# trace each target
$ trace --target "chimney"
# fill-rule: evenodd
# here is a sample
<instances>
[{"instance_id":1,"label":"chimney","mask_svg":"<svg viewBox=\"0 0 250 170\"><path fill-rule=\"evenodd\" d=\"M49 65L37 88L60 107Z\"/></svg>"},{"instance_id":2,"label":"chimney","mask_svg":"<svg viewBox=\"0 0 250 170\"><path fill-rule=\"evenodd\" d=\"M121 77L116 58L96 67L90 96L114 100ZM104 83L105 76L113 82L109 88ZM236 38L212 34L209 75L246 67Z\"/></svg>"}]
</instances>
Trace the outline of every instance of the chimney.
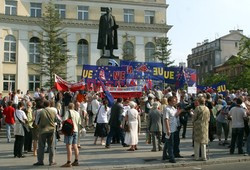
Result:
<instances>
[{"instance_id":1,"label":"chimney","mask_svg":"<svg viewBox=\"0 0 250 170\"><path fill-rule=\"evenodd\" d=\"M235 30L230 30L229 32L230 34L233 33L237 32L241 34L243 34L243 30L239 29Z\"/></svg>"}]
</instances>

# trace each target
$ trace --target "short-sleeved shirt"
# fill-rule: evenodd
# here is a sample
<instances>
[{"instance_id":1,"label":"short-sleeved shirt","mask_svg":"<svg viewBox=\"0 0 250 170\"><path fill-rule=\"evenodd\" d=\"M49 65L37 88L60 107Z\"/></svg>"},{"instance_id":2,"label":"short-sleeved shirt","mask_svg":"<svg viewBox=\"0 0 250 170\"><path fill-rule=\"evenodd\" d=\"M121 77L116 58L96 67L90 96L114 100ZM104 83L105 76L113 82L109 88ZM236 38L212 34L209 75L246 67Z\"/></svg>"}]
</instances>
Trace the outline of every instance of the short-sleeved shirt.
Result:
<instances>
[{"instance_id":1,"label":"short-sleeved shirt","mask_svg":"<svg viewBox=\"0 0 250 170\"><path fill-rule=\"evenodd\" d=\"M170 132L172 133L176 131L177 131L178 123L176 115L177 111L178 110L174 107L172 106L168 106L164 109L163 113L163 117L164 121L163 120L164 127L163 125L164 129L163 127L165 134L166 132L166 128L165 119L168 119L169 120Z\"/></svg>"},{"instance_id":2,"label":"short-sleeved shirt","mask_svg":"<svg viewBox=\"0 0 250 170\"><path fill-rule=\"evenodd\" d=\"M27 120L27 117L24 111L20 110L16 110L15 113L15 123L16 121L14 128L14 135L24 136L24 131L23 126L20 122L21 120L24 124L25 120Z\"/></svg>"},{"instance_id":3,"label":"short-sleeved shirt","mask_svg":"<svg viewBox=\"0 0 250 170\"><path fill-rule=\"evenodd\" d=\"M236 106L234 107L229 111L229 115L232 116L232 128L244 128L244 117L247 117L246 112L246 110L240 107Z\"/></svg>"}]
</instances>

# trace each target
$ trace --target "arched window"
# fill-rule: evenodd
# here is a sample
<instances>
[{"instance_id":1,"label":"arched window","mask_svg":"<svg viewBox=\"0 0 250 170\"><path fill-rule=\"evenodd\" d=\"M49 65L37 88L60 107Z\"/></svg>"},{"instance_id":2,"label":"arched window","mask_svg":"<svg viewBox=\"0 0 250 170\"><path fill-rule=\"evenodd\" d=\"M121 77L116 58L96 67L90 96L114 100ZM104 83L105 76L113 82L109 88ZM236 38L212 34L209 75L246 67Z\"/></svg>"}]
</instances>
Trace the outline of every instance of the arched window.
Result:
<instances>
[{"instance_id":1,"label":"arched window","mask_svg":"<svg viewBox=\"0 0 250 170\"><path fill-rule=\"evenodd\" d=\"M89 64L89 55L88 42L84 39L82 39L78 41L77 50L77 54L78 62L77 60L78 65L87 64Z\"/></svg>"},{"instance_id":2,"label":"arched window","mask_svg":"<svg viewBox=\"0 0 250 170\"><path fill-rule=\"evenodd\" d=\"M40 59L39 46L39 42L40 44L39 38L35 37L32 37L29 42L29 62L32 63L40 63Z\"/></svg>"},{"instance_id":3,"label":"arched window","mask_svg":"<svg viewBox=\"0 0 250 170\"><path fill-rule=\"evenodd\" d=\"M146 62L150 62L155 61L154 52L155 54L155 46L152 42L148 42L145 46L145 60Z\"/></svg>"},{"instance_id":4,"label":"arched window","mask_svg":"<svg viewBox=\"0 0 250 170\"><path fill-rule=\"evenodd\" d=\"M7 62L15 62L16 60L16 41L15 37L11 35L7 35L5 38L4 45L4 61Z\"/></svg>"},{"instance_id":5,"label":"arched window","mask_svg":"<svg viewBox=\"0 0 250 170\"><path fill-rule=\"evenodd\" d=\"M124 54L123 55L125 60L134 60L135 56L134 55L134 46L132 42L128 41L126 41L123 46L123 52Z\"/></svg>"}]
</instances>

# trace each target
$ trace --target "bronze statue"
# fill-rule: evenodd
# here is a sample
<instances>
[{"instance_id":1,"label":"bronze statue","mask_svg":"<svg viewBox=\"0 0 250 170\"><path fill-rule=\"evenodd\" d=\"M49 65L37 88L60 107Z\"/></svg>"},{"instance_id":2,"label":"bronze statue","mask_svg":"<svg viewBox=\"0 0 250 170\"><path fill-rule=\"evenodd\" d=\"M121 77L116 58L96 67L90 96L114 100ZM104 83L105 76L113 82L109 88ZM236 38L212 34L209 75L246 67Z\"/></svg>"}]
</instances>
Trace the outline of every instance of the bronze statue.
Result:
<instances>
[{"instance_id":1,"label":"bronze statue","mask_svg":"<svg viewBox=\"0 0 250 170\"><path fill-rule=\"evenodd\" d=\"M118 45L117 30L119 26L116 23L114 16L111 15L112 9L110 8L101 8L101 11L105 11L106 13L100 17L99 26L98 40L97 49L101 49L102 51L102 56L106 55L105 54L105 50L109 50L110 52L110 56L111 58L115 57L113 54L113 49L118 49Z\"/></svg>"}]
</instances>

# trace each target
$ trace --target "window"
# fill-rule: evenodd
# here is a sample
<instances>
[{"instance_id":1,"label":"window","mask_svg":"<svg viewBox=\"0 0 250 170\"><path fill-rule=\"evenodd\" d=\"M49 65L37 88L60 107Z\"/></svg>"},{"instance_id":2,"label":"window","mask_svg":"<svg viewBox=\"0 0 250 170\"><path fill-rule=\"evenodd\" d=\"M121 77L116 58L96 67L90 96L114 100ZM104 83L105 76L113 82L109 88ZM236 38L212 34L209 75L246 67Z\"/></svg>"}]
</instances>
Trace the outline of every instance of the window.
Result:
<instances>
[{"instance_id":1,"label":"window","mask_svg":"<svg viewBox=\"0 0 250 170\"><path fill-rule=\"evenodd\" d=\"M11 74L4 74L3 77L3 90L6 91L15 91L15 75Z\"/></svg>"},{"instance_id":2,"label":"window","mask_svg":"<svg viewBox=\"0 0 250 170\"><path fill-rule=\"evenodd\" d=\"M238 42L235 42L235 46L237 49L238 46Z\"/></svg>"},{"instance_id":3,"label":"window","mask_svg":"<svg viewBox=\"0 0 250 170\"><path fill-rule=\"evenodd\" d=\"M4 61L7 62L15 62L16 60L16 41L15 37L11 35L7 35L5 39L4 46Z\"/></svg>"},{"instance_id":4,"label":"window","mask_svg":"<svg viewBox=\"0 0 250 170\"><path fill-rule=\"evenodd\" d=\"M55 7L56 11L58 12L59 16L61 19L65 19L66 17L66 5L58 4L56 4Z\"/></svg>"},{"instance_id":5,"label":"window","mask_svg":"<svg viewBox=\"0 0 250 170\"><path fill-rule=\"evenodd\" d=\"M148 42L145 46L145 60L146 62L150 62L155 61L154 52L155 54L155 46L152 42Z\"/></svg>"},{"instance_id":6,"label":"window","mask_svg":"<svg viewBox=\"0 0 250 170\"><path fill-rule=\"evenodd\" d=\"M29 46L29 62L32 63L39 63L40 61L39 45L40 41L39 43L39 38L35 37L33 37L30 39Z\"/></svg>"},{"instance_id":7,"label":"window","mask_svg":"<svg viewBox=\"0 0 250 170\"><path fill-rule=\"evenodd\" d=\"M42 4L40 3L30 3L30 16L33 17L41 17L42 11Z\"/></svg>"},{"instance_id":8,"label":"window","mask_svg":"<svg viewBox=\"0 0 250 170\"><path fill-rule=\"evenodd\" d=\"M87 6L78 6L78 20L88 20L88 11L89 7Z\"/></svg>"},{"instance_id":9,"label":"window","mask_svg":"<svg viewBox=\"0 0 250 170\"><path fill-rule=\"evenodd\" d=\"M152 24L154 23L155 13L155 11L145 11L145 23Z\"/></svg>"},{"instance_id":10,"label":"window","mask_svg":"<svg viewBox=\"0 0 250 170\"><path fill-rule=\"evenodd\" d=\"M5 3L5 14L8 15L17 15L17 1L12 1L6 0Z\"/></svg>"},{"instance_id":11,"label":"window","mask_svg":"<svg viewBox=\"0 0 250 170\"><path fill-rule=\"evenodd\" d=\"M124 60L134 60L135 59L134 52L134 46L132 42L128 41L126 41L123 46L123 56Z\"/></svg>"},{"instance_id":12,"label":"window","mask_svg":"<svg viewBox=\"0 0 250 170\"><path fill-rule=\"evenodd\" d=\"M40 75L29 75L29 83L28 81L29 85L29 90L31 91L35 91L36 88L40 88Z\"/></svg>"},{"instance_id":13,"label":"window","mask_svg":"<svg viewBox=\"0 0 250 170\"><path fill-rule=\"evenodd\" d=\"M80 65L85 64L89 64L89 61L88 50L89 52L88 47L88 42L86 40L82 39L80 41L79 39L77 50L78 64Z\"/></svg>"},{"instance_id":14,"label":"window","mask_svg":"<svg viewBox=\"0 0 250 170\"><path fill-rule=\"evenodd\" d=\"M134 10L132 9L124 9L124 22L129 23L135 22L134 21Z\"/></svg>"}]
</instances>

